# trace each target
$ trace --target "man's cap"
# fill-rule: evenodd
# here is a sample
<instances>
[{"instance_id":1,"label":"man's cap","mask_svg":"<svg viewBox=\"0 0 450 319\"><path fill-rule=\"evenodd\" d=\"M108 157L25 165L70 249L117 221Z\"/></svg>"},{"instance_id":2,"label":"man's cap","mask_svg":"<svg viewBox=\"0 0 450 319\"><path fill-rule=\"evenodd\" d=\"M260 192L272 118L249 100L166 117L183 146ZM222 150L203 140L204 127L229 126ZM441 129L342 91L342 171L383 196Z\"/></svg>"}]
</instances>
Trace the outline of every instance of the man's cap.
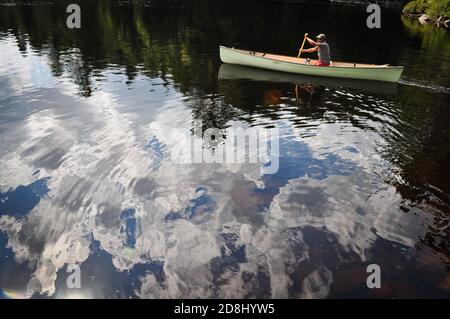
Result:
<instances>
[{"instance_id":1,"label":"man's cap","mask_svg":"<svg viewBox=\"0 0 450 319\"><path fill-rule=\"evenodd\" d=\"M321 33L322 34L317 35L316 38L319 39L325 39L326 38L325 34Z\"/></svg>"}]
</instances>

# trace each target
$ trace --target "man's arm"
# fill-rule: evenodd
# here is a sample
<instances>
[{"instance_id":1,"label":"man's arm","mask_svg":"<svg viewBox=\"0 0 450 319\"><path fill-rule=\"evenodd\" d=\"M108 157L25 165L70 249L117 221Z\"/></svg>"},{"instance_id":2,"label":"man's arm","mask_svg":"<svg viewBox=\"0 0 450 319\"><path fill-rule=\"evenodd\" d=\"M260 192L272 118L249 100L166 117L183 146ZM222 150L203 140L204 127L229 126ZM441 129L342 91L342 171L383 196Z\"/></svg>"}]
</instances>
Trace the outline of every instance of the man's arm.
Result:
<instances>
[{"instance_id":1,"label":"man's arm","mask_svg":"<svg viewBox=\"0 0 450 319\"><path fill-rule=\"evenodd\" d=\"M317 46L312 48L307 49L303 49L302 52L303 54L303 52L306 53L310 53L318 51L318 47Z\"/></svg>"},{"instance_id":2,"label":"man's arm","mask_svg":"<svg viewBox=\"0 0 450 319\"><path fill-rule=\"evenodd\" d=\"M306 37L306 38L310 45L317 47L319 44L319 43L314 41L308 37Z\"/></svg>"}]
</instances>

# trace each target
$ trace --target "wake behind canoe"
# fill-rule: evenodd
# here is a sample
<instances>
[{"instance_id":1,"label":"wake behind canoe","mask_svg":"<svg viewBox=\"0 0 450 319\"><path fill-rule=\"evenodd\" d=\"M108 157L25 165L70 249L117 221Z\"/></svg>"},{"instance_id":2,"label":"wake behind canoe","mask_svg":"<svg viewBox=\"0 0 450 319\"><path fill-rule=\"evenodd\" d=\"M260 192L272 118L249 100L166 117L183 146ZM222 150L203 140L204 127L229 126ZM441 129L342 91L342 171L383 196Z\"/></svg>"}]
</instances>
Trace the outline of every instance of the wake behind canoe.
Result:
<instances>
[{"instance_id":1,"label":"wake behind canoe","mask_svg":"<svg viewBox=\"0 0 450 319\"><path fill-rule=\"evenodd\" d=\"M222 62L226 63L242 65L284 72L309 75L332 77L382 81L393 82L397 82L399 79L403 70L403 66L376 65L355 63L337 62L333 62L331 66L321 67L314 65L316 61L311 59L309 65L307 59L266 53L242 50L220 46L220 57Z\"/></svg>"}]
</instances>

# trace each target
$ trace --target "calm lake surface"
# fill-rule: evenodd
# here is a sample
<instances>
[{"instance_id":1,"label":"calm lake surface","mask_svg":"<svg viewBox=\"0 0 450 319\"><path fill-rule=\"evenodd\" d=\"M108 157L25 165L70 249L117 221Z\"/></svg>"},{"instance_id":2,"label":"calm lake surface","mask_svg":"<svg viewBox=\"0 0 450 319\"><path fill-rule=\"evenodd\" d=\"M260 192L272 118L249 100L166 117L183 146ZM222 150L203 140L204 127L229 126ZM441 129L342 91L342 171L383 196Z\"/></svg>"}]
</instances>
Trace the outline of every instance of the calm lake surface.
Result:
<instances>
[{"instance_id":1,"label":"calm lake surface","mask_svg":"<svg viewBox=\"0 0 450 319\"><path fill-rule=\"evenodd\" d=\"M95 1L82 3L82 27L78 30L67 30L65 4L0 6L0 286L2 298L42 297L157 298L223 298L450 297L450 37L448 31L400 17L398 8L382 8L382 29L367 30L365 6L252 4L242 5L195 3L177 8ZM406 68L399 84L393 84L297 76L220 64L218 45L223 45L296 56L304 32L328 34L333 60L400 65ZM232 127L279 130L279 170L274 174L261 174L261 164L176 164L170 154L181 144L190 143L184 132L193 133L215 127L224 131ZM367 265L374 264L381 266L381 289L366 288ZM81 289L69 289L66 284L69 264L79 264L81 271Z\"/></svg>"}]
</instances>

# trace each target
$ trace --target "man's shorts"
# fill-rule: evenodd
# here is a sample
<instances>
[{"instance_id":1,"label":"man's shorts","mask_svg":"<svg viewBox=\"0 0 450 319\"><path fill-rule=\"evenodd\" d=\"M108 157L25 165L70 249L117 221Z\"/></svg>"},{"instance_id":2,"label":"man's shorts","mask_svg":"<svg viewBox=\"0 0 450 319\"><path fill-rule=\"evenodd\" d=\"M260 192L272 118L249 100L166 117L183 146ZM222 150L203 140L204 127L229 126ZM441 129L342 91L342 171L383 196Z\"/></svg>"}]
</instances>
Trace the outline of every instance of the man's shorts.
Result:
<instances>
[{"instance_id":1,"label":"man's shorts","mask_svg":"<svg viewBox=\"0 0 450 319\"><path fill-rule=\"evenodd\" d=\"M330 64L323 63L322 61L318 61L316 65L319 66L329 66Z\"/></svg>"}]
</instances>

